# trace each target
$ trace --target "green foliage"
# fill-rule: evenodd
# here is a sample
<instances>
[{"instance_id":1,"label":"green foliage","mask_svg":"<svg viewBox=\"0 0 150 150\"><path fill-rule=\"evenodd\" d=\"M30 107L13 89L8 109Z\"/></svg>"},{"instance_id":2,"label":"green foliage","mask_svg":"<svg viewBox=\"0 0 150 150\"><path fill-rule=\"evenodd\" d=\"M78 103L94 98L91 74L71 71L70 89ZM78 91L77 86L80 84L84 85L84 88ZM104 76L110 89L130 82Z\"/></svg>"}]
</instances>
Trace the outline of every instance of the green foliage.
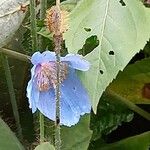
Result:
<instances>
[{"instance_id":1,"label":"green foliage","mask_svg":"<svg viewBox=\"0 0 150 150\"><path fill-rule=\"evenodd\" d=\"M91 137L91 133L92 133L90 129L89 128L89 124L90 120L89 115L84 115L86 116L83 116L78 124L70 128L68 127L62 127L61 130L62 146L62 150L87 150Z\"/></svg>"},{"instance_id":2,"label":"green foliage","mask_svg":"<svg viewBox=\"0 0 150 150\"><path fill-rule=\"evenodd\" d=\"M54 146L52 145L48 142L45 142L41 144L36 147L35 150L55 150Z\"/></svg>"},{"instance_id":3,"label":"green foliage","mask_svg":"<svg viewBox=\"0 0 150 150\"><path fill-rule=\"evenodd\" d=\"M24 150L24 149L23 147L14 134L1 118L0 119L0 149L3 150Z\"/></svg>"},{"instance_id":4,"label":"green foliage","mask_svg":"<svg viewBox=\"0 0 150 150\"><path fill-rule=\"evenodd\" d=\"M144 98L143 94L143 89L145 84L150 83L150 58L149 58L136 62L135 64L129 65L127 66L123 72L120 72L116 79L109 87L111 89L120 95L131 101L135 103L142 104L150 104L150 100L148 98Z\"/></svg>"},{"instance_id":5,"label":"green foliage","mask_svg":"<svg viewBox=\"0 0 150 150\"><path fill-rule=\"evenodd\" d=\"M102 150L148 150L150 145L150 131L148 132L146 132L142 134L136 136L130 137L126 139L120 141L112 144L108 144L107 146L103 147L100 148ZM98 150L100 149L98 148L94 150Z\"/></svg>"},{"instance_id":6,"label":"green foliage","mask_svg":"<svg viewBox=\"0 0 150 150\"><path fill-rule=\"evenodd\" d=\"M70 53L77 53L79 49L81 49L84 44L86 39L94 35L99 39L99 45L94 50L85 57L91 64L90 70L85 73L79 73L82 80L90 95L94 112L96 112L98 102L101 95L110 82L115 78L119 70L123 70L124 68L131 59L139 50L143 48L150 36L150 28L148 28L150 25L150 15L149 17L150 10L144 7L140 1L136 0L124 0L124 6L119 1L113 0L81 0L75 8L71 13L70 18L70 27L68 31L65 35L66 45ZM87 30L84 29L91 29Z\"/></svg>"},{"instance_id":7,"label":"green foliage","mask_svg":"<svg viewBox=\"0 0 150 150\"><path fill-rule=\"evenodd\" d=\"M95 140L99 138L104 135L106 135L110 133L114 130L124 122L130 122L133 118L133 112L131 111L119 101L114 98L113 98L108 95L104 93L101 98L99 105L98 104L97 114L92 113L91 118L91 128L93 131L92 141L93 140Z\"/></svg>"}]
</instances>

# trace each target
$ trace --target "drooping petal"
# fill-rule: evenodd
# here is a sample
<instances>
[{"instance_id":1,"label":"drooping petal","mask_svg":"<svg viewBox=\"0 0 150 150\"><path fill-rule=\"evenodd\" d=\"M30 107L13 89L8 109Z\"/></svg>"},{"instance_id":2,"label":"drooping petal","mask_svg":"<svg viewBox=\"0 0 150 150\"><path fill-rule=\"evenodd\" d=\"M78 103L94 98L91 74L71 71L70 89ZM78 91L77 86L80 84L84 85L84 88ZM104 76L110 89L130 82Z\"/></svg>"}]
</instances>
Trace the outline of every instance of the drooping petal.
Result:
<instances>
[{"instance_id":1,"label":"drooping petal","mask_svg":"<svg viewBox=\"0 0 150 150\"><path fill-rule=\"evenodd\" d=\"M62 97L61 99L61 113L60 124L63 125L71 127L73 125L77 124L80 118L80 117L81 116L77 115L76 114L67 102L68 101L64 101Z\"/></svg>"},{"instance_id":2,"label":"drooping petal","mask_svg":"<svg viewBox=\"0 0 150 150\"><path fill-rule=\"evenodd\" d=\"M54 105L56 105L55 100L55 96L54 89L51 88L50 90L46 91L44 91L40 92L39 99L39 101L37 105L38 108L43 115L54 121L55 121L55 113L56 109L55 111L56 106Z\"/></svg>"},{"instance_id":3,"label":"drooping petal","mask_svg":"<svg viewBox=\"0 0 150 150\"><path fill-rule=\"evenodd\" d=\"M35 67L37 66L33 66L31 70L31 79L28 83L27 88L27 95L29 102L29 106L32 110L32 114L33 113L35 112L37 108L36 103L38 102L39 98L39 92L35 84L34 73L35 75Z\"/></svg>"},{"instance_id":4,"label":"drooping petal","mask_svg":"<svg viewBox=\"0 0 150 150\"><path fill-rule=\"evenodd\" d=\"M55 61L55 53L53 52L47 51L42 52L44 53L36 52L34 53L31 58L31 61L33 65L36 65L44 62Z\"/></svg>"},{"instance_id":5,"label":"drooping petal","mask_svg":"<svg viewBox=\"0 0 150 150\"><path fill-rule=\"evenodd\" d=\"M51 88L51 89L45 92L40 92L40 96L39 101L37 105L37 107L43 115L52 120L55 121L56 117L55 115L56 109L55 111L56 106L55 95L54 89ZM75 115L75 114L72 110L69 104L67 104L61 97L61 101L60 112L61 110L60 124L63 125L70 126L76 124L79 120L80 117Z\"/></svg>"},{"instance_id":6,"label":"drooping petal","mask_svg":"<svg viewBox=\"0 0 150 150\"><path fill-rule=\"evenodd\" d=\"M68 115L63 115L66 114L67 114L68 110L62 107L63 111L63 114L62 114L64 118L64 121L66 116L66 120L70 121L70 120L72 121L72 118L68 118L69 115L71 116L70 113L74 113L71 115L76 117L74 118L79 118L75 120L77 121L78 119L79 121L80 115L84 115L85 113L89 113L91 109L91 107L89 97L84 87L81 82L78 78L76 74L74 69L70 69L69 72L67 79L62 83L61 90L61 98L62 102L66 103L71 110ZM71 123L76 123L78 122L70 122L71 125L74 125Z\"/></svg>"},{"instance_id":7,"label":"drooping petal","mask_svg":"<svg viewBox=\"0 0 150 150\"><path fill-rule=\"evenodd\" d=\"M31 60L32 64L35 65L36 65L42 62L43 61L43 57L41 53L40 52L36 52L32 55Z\"/></svg>"},{"instance_id":8,"label":"drooping petal","mask_svg":"<svg viewBox=\"0 0 150 150\"><path fill-rule=\"evenodd\" d=\"M90 63L84 59L82 58L83 57L77 54L68 54L64 57L62 57L62 61L66 61L69 62L70 67L75 69L83 71L87 71L89 69L90 65Z\"/></svg>"}]
</instances>

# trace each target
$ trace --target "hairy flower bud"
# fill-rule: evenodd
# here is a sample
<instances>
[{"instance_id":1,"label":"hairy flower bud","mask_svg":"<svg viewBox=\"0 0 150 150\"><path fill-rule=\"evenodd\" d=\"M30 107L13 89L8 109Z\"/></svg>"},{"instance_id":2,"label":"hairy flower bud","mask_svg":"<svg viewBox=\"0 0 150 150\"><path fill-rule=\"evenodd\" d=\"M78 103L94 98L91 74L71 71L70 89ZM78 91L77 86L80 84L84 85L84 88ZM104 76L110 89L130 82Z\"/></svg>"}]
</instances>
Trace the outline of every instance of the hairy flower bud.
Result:
<instances>
[{"instance_id":1,"label":"hairy flower bud","mask_svg":"<svg viewBox=\"0 0 150 150\"><path fill-rule=\"evenodd\" d=\"M48 27L49 31L53 33L53 35L58 36L62 34L67 31L68 27L67 20L68 22L68 12L63 10L61 10L56 6L52 6L48 11L47 9L46 20L45 18L47 29Z\"/></svg>"}]
</instances>

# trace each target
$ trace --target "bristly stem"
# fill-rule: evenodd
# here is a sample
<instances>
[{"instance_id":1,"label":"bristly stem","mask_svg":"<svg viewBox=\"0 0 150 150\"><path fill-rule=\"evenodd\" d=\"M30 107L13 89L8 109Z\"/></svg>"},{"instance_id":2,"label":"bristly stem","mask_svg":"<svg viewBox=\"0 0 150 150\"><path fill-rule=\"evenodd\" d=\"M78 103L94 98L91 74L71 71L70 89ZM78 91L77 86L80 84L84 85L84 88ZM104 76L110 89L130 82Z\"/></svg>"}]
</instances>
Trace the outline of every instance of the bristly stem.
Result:
<instances>
[{"instance_id":1,"label":"bristly stem","mask_svg":"<svg viewBox=\"0 0 150 150\"><path fill-rule=\"evenodd\" d=\"M60 0L56 0L56 7L57 5L60 9Z\"/></svg>"},{"instance_id":2,"label":"bristly stem","mask_svg":"<svg viewBox=\"0 0 150 150\"><path fill-rule=\"evenodd\" d=\"M61 64L60 60L60 56L61 44L62 39L61 41L61 36L54 36L55 49L56 55L57 72L57 78L56 93L56 114L55 129L55 148L56 150L60 150L61 144L60 128L60 108L61 110L60 105L60 93L61 95L60 90L60 62Z\"/></svg>"},{"instance_id":3,"label":"bristly stem","mask_svg":"<svg viewBox=\"0 0 150 150\"><path fill-rule=\"evenodd\" d=\"M56 150L60 150L61 148L61 140L60 125L60 98L61 93L60 90L60 68L61 70L60 65L61 61L60 59L60 55L62 40L62 34L60 33L60 35L54 35L53 37L55 46L56 60L57 73L57 77L56 92L55 91L56 97L56 112L55 127L55 148ZM56 22L57 26L56 27L59 32L60 32L60 30L59 22L61 18L60 5L60 0L56 0L56 5L58 9Z\"/></svg>"},{"instance_id":4,"label":"bristly stem","mask_svg":"<svg viewBox=\"0 0 150 150\"><path fill-rule=\"evenodd\" d=\"M40 19L42 22L45 18L46 11L47 7L47 0L40 0ZM40 50L44 50L45 47L44 40L43 36L40 36L39 34L39 46Z\"/></svg>"},{"instance_id":5,"label":"bristly stem","mask_svg":"<svg viewBox=\"0 0 150 150\"><path fill-rule=\"evenodd\" d=\"M35 0L30 0L30 16L31 30L32 44L32 52L35 52L36 51L38 47L37 42L37 36L36 21L36 12L35 8L36 4ZM44 117L39 111L39 115L40 129L40 142L44 142Z\"/></svg>"},{"instance_id":6,"label":"bristly stem","mask_svg":"<svg viewBox=\"0 0 150 150\"><path fill-rule=\"evenodd\" d=\"M18 136L20 139L21 141L23 138L22 133L22 129L21 127L19 114L17 104L15 93L15 91L13 85L11 74L11 73L8 61L7 56L6 56L2 54L2 61L5 73L7 84L9 92L11 102L13 113L15 120L16 123Z\"/></svg>"},{"instance_id":7,"label":"bristly stem","mask_svg":"<svg viewBox=\"0 0 150 150\"><path fill-rule=\"evenodd\" d=\"M40 113L39 116L40 114L40 121L39 119L40 125L40 143L44 142L45 137L44 132L44 115ZM44 20L47 7L47 0L41 0L40 3L40 20ZM42 49L43 51L44 47L44 41L42 36L39 36L39 45L40 49Z\"/></svg>"},{"instance_id":8,"label":"bristly stem","mask_svg":"<svg viewBox=\"0 0 150 150\"><path fill-rule=\"evenodd\" d=\"M37 33L36 26L36 9L35 11L36 6L35 8L36 4L35 0L30 0L30 16L31 30L32 44L32 50L34 53L37 49L37 34L36 31Z\"/></svg>"}]
</instances>

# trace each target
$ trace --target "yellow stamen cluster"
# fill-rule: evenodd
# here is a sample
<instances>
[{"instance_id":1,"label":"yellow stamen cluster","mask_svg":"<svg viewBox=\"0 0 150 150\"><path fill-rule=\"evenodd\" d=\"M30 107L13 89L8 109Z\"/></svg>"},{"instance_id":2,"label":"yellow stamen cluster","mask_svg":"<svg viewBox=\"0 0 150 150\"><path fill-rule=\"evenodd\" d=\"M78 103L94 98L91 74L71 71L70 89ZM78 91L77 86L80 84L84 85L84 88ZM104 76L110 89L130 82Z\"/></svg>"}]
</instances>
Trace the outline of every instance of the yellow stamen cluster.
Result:
<instances>
[{"instance_id":1,"label":"yellow stamen cluster","mask_svg":"<svg viewBox=\"0 0 150 150\"><path fill-rule=\"evenodd\" d=\"M58 36L62 34L68 30L68 12L63 10L61 10L56 6L52 6L48 11L47 9L46 17L45 22L46 20L46 25L49 30L49 31L53 33L53 35Z\"/></svg>"}]
</instances>

